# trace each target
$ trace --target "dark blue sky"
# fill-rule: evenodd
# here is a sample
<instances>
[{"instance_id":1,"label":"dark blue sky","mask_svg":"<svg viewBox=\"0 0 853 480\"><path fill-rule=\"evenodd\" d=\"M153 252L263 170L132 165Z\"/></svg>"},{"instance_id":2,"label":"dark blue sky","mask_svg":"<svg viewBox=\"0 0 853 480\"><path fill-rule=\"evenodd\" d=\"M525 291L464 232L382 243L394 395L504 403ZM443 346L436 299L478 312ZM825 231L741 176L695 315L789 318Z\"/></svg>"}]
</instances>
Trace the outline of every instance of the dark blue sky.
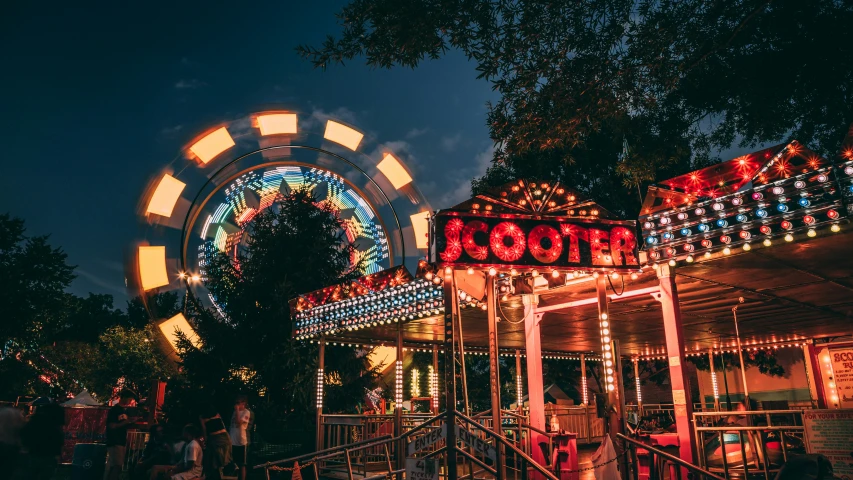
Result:
<instances>
[{"instance_id":1,"label":"dark blue sky","mask_svg":"<svg viewBox=\"0 0 853 480\"><path fill-rule=\"evenodd\" d=\"M357 62L320 71L295 56L294 47L300 43L318 44L326 34L338 32L334 15L345 2L182 2L130 4L120 2L71 4L54 2L16 2L4 12L0 33L3 48L0 81L3 174L0 178L0 212L8 211L26 220L30 234L52 234L52 243L64 248L78 268L72 291L81 295L89 291L114 294L120 308L125 300L123 254L137 233L135 209L144 185L200 130L223 119L239 117L272 106L286 106L308 113L317 110L337 113L382 142L405 150L420 187L436 209L467 198L470 179L483 173L492 150L485 123L486 101L496 98L488 83L476 80L474 66L458 53L415 69L372 70Z\"/></svg>"}]
</instances>

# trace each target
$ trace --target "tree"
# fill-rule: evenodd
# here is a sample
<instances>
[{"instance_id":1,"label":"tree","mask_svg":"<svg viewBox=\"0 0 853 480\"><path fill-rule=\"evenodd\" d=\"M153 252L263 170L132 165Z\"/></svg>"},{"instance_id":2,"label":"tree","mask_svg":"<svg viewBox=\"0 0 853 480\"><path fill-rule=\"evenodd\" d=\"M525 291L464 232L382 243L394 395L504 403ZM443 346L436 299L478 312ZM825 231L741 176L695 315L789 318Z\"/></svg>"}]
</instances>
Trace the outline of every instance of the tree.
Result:
<instances>
[{"instance_id":1,"label":"tree","mask_svg":"<svg viewBox=\"0 0 853 480\"><path fill-rule=\"evenodd\" d=\"M786 374L785 368L777 362L775 351L759 350L750 351L745 349L744 354L744 363L747 368L752 367L758 368L759 372L766 375L782 377ZM740 367L740 361L737 353L722 353L722 360L719 354L714 355L715 369L722 372L724 364L726 370ZM688 357L688 361L694 364L698 370L706 371L710 371L710 363L708 355L699 355L697 356Z\"/></svg>"},{"instance_id":2,"label":"tree","mask_svg":"<svg viewBox=\"0 0 853 480\"><path fill-rule=\"evenodd\" d=\"M0 291L0 343L0 349L6 354L19 349L35 348L49 341L62 326L63 309L66 299L64 291L74 278L74 267L67 264L67 255L59 248L55 248L48 244L48 236L27 236L23 220L0 213Z\"/></svg>"},{"instance_id":3,"label":"tree","mask_svg":"<svg viewBox=\"0 0 853 480\"><path fill-rule=\"evenodd\" d=\"M223 413L229 410L235 394L241 391L264 397L264 403L274 405L278 414L295 423L305 422L313 408L314 382L316 377L317 345L294 341L288 301L298 295L360 276L360 262L350 263L356 256L355 246L346 239L343 230L343 222L330 204L317 204L310 191L297 190L287 195L256 217L250 226L248 245L235 261L223 254L214 258L208 268L208 287L228 318L221 318L217 312L198 309L196 304L190 314L204 346L196 348L186 342L182 344L181 361L185 382L192 391L176 389L170 394L171 416L180 415L198 400L220 402L216 405ZM363 398L364 388L372 384L376 374L369 368L367 358L351 348L329 346L326 350L325 367L327 378L325 407L330 411L342 411L354 408L353 399ZM263 423L271 427L274 419L266 419Z\"/></svg>"},{"instance_id":4,"label":"tree","mask_svg":"<svg viewBox=\"0 0 853 480\"><path fill-rule=\"evenodd\" d=\"M296 51L322 69L361 56L373 68L416 67L424 60L440 58L451 49L459 50L475 63L478 76L490 82L501 98L490 106L487 120L496 149L493 167L473 185L475 191L518 176L560 180L621 214L636 215L643 185L716 161L716 152L736 144L747 146L780 141L789 134L823 154L834 153L853 116L853 17L853 4L836 0L770 0L678 1L630 0L546 1L427 0L407 2L387 0L352 0L338 16L343 31L337 38L330 35L320 47L300 46Z\"/></svg>"}]
</instances>

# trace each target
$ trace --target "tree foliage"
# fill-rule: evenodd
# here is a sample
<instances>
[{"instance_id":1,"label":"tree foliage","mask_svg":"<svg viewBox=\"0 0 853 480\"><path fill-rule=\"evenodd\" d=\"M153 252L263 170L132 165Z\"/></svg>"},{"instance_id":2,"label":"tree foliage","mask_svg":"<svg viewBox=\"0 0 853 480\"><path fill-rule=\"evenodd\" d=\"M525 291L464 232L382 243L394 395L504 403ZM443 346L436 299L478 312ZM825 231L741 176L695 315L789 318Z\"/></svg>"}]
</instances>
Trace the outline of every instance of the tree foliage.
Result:
<instances>
[{"instance_id":1,"label":"tree foliage","mask_svg":"<svg viewBox=\"0 0 853 480\"><path fill-rule=\"evenodd\" d=\"M64 292L74 278L73 266L67 264L67 255L59 248L52 247L48 242L48 236L27 236L23 220L0 213L0 282L0 349L36 347L49 341L61 327L66 296Z\"/></svg>"},{"instance_id":2,"label":"tree foliage","mask_svg":"<svg viewBox=\"0 0 853 480\"><path fill-rule=\"evenodd\" d=\"M791 135L821 153L834 152L853 116L853 11L852 3L838 0L723 0L719 1L593 0L522 1L448 0L353 0L339 13L340 35L328 37L321 46L298 46L298 53L322 68L361 56L373 68L415 67L427 59L437 59L452 49L461 51L476 65L477 75L490 82L501 98L489 106L488 127L497 147L494 166L473 185L475 191L515 176L558 179L624 214L634 215L639 209L637 191L649 183L714 161L716 151L738 144L746 146L779 141Z\"/></svg>"},{"instance_id":3,"label":"tree foliage","mask_svg":"<svg viewBox=\"0 0 853 480\"><path fill-rule=\"evenodd\" d=\"M779 364L776 355L776 351L762 350L755 350L753 351L745 350L743 354L745 366L758 368L759 372L766 375L781 377L786 376L786 371L784 366ZM739 356L735 353L724 353L721 355L718 354L714 356L715 366L716 371L722 371L724 365L726 371L735 368L739 368L740 364ZM706 371L710 371L710 361L707 355L696 356L688 357L687 360L694 364L698 370Z\"/></svg>"},{"instance_id":4,"label":"tree foliage","mask_svg":"<svg viewBox=\"0 0 853 480\"><path fill-rule=\"evenodd\" d=\"M225 255L218 255L208 266L208 287L221 306L226 318L221 318L216 311L197 311L191 314L203 345L200 349L184 342L181 362L187 389L174 389L170 399L172 416L179 415L199 399L214 403L223 412L229 411L235 394L241 391L251 393L268 405L274 405L278 415L294 422L303 422L311 418L317 363L317 345L292 340L289 300L298 295L360 276L361 262L357 260L355 246L344 237L342 221L330 204L317 204L311 192L299 190L288 194L270 208L256 216L251 225L248 245L235 262ZM375 377L365 356L350 348L327 346L325 358L325 369L327 377L325 408L333 412L353 409Z\"/></svg>"}]
</instances>

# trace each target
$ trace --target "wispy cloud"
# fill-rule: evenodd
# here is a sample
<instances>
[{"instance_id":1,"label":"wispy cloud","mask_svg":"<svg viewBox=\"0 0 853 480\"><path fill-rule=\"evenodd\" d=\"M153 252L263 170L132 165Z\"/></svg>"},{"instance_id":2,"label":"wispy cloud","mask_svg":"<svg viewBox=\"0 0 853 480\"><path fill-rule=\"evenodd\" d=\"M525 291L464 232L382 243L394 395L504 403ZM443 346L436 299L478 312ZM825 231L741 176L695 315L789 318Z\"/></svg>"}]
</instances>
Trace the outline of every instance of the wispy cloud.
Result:
<instances>
[{"instance_id":1,"label":"wispy cloud","mask_svg":"<svg viewBox=\"0 0 853 480\"><path fill-rule=\"evenodd\" d=\"M458 147L462 140L462 135L458 133L452 136L443 136L440 141L441 148L447 152L452 152Z\"/></svg>"},{"instance_id":2,"label":"wispy cloud","mask_svg":"<svg viewBox=\"0 0 853 480\"><path fill-rule=\"evenodd\" d=\"M161 135L167 137L171 137L176 135L183 130L184 126L185 125L180 124L168 127L165 127L160 131Z\"/></svg>"},{"instance_id":3,"label":"wispy cloud","mask_svg":"<svg viewBox=\"0 0 853 480\"><path fill-rule=\"evenodd\" d=\"M179 90L183 90L194 89L206 86L206 83L196 79L182 79L175 83L174 88Z\"/></svg>"},{"instance_id":4,"label":"wispy cloud","mask_svg":"<svg viewBox=\"0 0 853 480\"><path fill-rule=\"evenodd\" d=\"M421 136L429 132L429 127L424 127L426 128L414 128L407 132L405 136L406 139L413 139Z\"/></svg>"},{"instance_id":5,"label":"wispy cloud","mask_svg":"<svg viewBox=\"0 0 853 480\"><path fill-rule=\"evenodd\" d=\"M121 283L117 283L108 281L101 278L96 275L81 269L78 267L75 271L80 277L84 278L93 284L106 290L124 295L127 295L127 288Z\"/></svg>"}]
</instances>

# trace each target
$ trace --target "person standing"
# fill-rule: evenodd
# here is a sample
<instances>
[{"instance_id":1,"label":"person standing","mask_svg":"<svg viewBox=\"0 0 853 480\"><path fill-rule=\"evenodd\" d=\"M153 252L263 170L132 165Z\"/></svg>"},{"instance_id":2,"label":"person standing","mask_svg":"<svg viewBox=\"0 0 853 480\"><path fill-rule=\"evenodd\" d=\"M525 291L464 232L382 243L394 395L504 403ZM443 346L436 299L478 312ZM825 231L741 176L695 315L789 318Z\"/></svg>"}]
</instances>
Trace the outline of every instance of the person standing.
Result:
<instances>
[{"instance_id":1,"label":"person standing","mask_svg":"<svg viewBox=\"0 0 853 480\"><path fill-rule=\"evenodd\" d=\"M123 388L119 396L119 402L108 411L107 418L106 443L107 447L107 480L118 480L125 461L127 433L129 427L137 419L129 417L129 412L127 408L132 405L135 398L134 392Z\"/></svg>"},{"instance_id":2,"label":"person standing","mask_svg":"<svg viewBox=\"0 0 853 480\"><path fill-rule=\"evenodd\" d=\"M232 447L230 438L225 426L224 422L219 414L212 405L208 405L203 411L200 420L206 440L204 456L205 460L205 478L213 480L220 480L222 476L222 472L223 468L231 464L232 456Z\"/></svg>"},{"instance_id":3,"label":"person standing","mask_svg":"<svg viewBox=\"0 0 853 480\"><path fill-rule=\"evenodd\" d=\"M232 445L232 454L233 460L239 471L239 480L246 480L247 470L248 429L251 419L251 412L247 407L247 396L241 395L236 398L233 412L231 418L229 432Z\"/></svg>"}]
</instances>

